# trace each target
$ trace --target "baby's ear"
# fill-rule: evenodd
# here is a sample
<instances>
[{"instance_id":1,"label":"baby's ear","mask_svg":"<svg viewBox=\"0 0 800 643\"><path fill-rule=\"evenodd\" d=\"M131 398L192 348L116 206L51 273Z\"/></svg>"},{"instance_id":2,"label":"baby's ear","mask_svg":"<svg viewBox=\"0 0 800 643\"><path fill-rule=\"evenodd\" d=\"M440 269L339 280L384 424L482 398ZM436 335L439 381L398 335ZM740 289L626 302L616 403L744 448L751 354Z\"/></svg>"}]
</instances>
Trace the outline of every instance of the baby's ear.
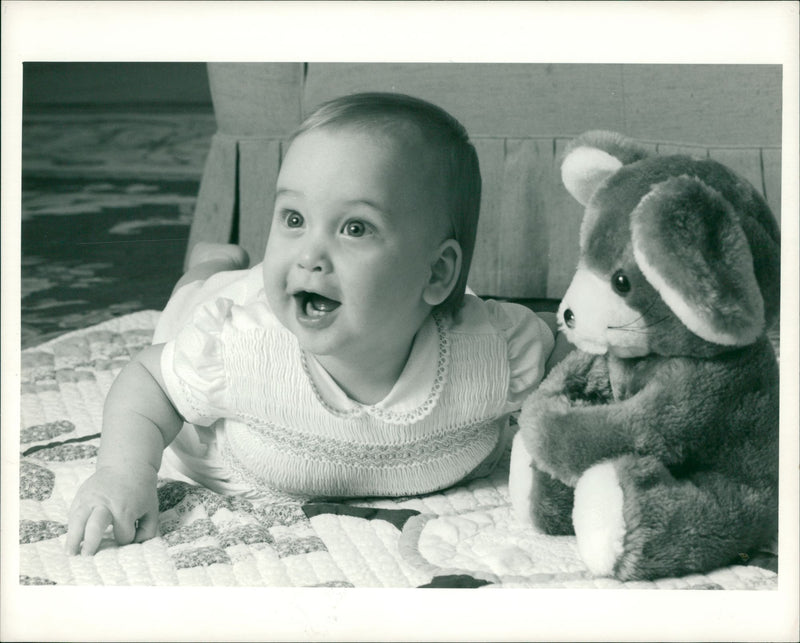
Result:
<instances>
[{"instance_id":1,"label":"baby's ear","mask_svg":"<svg viewBox=\"0 0 800 643\"><path fill-rule=\"evenodd\" d=\"M672 178L653 186L651 191L638 205L631 215L631 228L633 252L641 271L672 311L690 331L709 342L725 345L745 345L751 343L762 333L764 326L763 298L754 273L752 253L733 206L718 192L696 178L681 176Z\"/></svg>"},{"instance_id":2,"label":"baby's ear","mask_svg":"<svg viewBox=\"0 0 800 643\"><path fill-rule=\"evenodd\" d=\"M594 130L585 133L570 142L565 151L561 167L562 180L569 193L582 205L586 205L599 185L609 176L614 173L621 167L647 157L650 153L632 140L618 133L599 130Z\"/></svg>"},{"instance_id":3,"label":"baby's ear","mask_svg":"<svg viewBox=\"0 0 800 643\"><path fill-rule=\"evenodd\" d=\"M462 259L462 250L460 244L454 239L448 239L439 246L431 264L431 270L428 283L423 292L423 298L426 303L432 306L436 306L444 302L448 297L457 283L461 271Z\"/></svg>"}]
</instances>

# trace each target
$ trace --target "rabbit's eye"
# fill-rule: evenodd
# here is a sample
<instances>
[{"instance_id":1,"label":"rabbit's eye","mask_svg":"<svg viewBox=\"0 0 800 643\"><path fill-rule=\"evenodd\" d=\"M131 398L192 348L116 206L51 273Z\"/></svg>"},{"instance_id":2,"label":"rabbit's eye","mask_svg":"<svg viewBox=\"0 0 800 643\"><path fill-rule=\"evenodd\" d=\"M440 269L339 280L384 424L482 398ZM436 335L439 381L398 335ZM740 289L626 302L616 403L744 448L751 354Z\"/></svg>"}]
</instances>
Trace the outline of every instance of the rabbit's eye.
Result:
<instances>
[{"instance_id":1,"label":"rabbit's eye","mask_svg":"<svg viewBox=\"0 0 800 643\"><path fill-rule=\"evenodd\" d=\"M631 289L631 285L629 280L625 274L620 269L613 274L611 280L611 284L615 292L623 296L627 295Z\"/></svg>"}]
</instances>

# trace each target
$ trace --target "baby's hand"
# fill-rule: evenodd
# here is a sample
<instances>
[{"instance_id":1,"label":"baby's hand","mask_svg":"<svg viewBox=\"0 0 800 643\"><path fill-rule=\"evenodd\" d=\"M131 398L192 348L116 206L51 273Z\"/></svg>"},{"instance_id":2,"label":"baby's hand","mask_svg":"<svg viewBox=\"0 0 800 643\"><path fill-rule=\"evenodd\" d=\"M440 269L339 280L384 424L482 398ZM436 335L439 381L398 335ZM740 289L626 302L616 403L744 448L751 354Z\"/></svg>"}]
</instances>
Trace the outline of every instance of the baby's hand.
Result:
<instances>
[{"instance_id":1,"label":"baby's hand","mask_svg":"<svg viewBox=\"0 0 800 643\"><path fill-rule=\"evenodd\" d=\"M81 485L70 509L66 547L69 554L93 555L97 550L108 526L113 525L114 538L119 546L146 540L156 535L158 520L158 501L156 492L157 472L149 465L141 464L124 467L101 467Z\"/></svg>"}]
</instances>

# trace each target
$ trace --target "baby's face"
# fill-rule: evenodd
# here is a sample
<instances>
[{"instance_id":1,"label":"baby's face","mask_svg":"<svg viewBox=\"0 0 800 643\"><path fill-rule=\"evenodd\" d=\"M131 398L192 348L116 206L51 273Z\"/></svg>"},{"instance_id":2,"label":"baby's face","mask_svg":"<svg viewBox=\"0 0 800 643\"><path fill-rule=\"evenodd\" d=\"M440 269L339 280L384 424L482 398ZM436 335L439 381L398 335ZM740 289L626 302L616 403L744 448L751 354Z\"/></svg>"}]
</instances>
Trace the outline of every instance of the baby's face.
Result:
<instances>
[{"instance_id":1,"label":"baby's face","mask_svg":"<svg viewBox=\"0 0 800 643\"><path fill-rule=\"evenodd\" d=\"M301 347L318 356L332 355L365 365L389 351L410 347L411 341L431 308L422 299L436 251L448 234L441 187L437 184L430 160L422 151L412 154L387 139L349 129L320 129L308 131L295 139L284 160L278 179L273 220L263 265L265 289L270 306L281 322L298 337Z\"/></svg>"}]
</instances>

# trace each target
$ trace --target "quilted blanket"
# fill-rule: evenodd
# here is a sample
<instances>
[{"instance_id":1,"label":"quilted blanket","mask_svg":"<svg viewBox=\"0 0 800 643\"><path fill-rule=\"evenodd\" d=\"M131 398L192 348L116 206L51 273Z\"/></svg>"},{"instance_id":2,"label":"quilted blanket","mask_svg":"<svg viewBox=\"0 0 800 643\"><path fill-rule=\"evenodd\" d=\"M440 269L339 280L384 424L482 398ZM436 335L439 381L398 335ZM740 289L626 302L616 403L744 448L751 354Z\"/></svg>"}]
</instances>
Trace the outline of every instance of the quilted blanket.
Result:
<instances>
[{"instance_id":1,"label":"quilted blanket","mask_svg":"<svg viewBox=\"0 0 800 643\"><path fill-rule=\"evenodd\" d=\"M574 538L536 535L518 524L511 515L507 490L507 460L492 476L424 497L338 502L255 502L216 495L208 490L166 479L159 482L160 536L144 543L116 548L109 536L95 557L67 556L64 547L68 509L77 487L93 470L98 447L104 396L120 367L149 342L158 312L144 311L120 317L21 352L19 583L25 585L248 586L299 587L474 587L561 588L778 589L775 559L757 556L707 574L623 584L615 580L592 578L579 558Z\"/></svg>"}]
</instances>

